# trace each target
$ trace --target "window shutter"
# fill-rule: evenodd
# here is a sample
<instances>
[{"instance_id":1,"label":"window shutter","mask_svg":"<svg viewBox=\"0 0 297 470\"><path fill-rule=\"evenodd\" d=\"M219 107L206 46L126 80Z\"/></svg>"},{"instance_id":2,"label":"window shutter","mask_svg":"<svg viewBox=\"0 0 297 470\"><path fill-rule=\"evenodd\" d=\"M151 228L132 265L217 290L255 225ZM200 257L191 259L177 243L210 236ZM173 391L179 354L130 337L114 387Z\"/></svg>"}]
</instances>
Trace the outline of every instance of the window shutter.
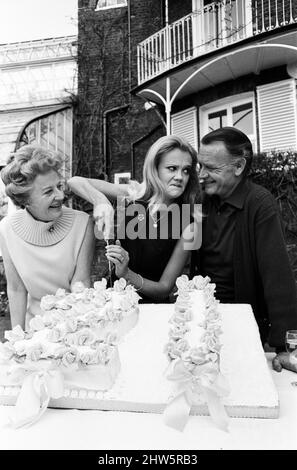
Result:
<instances>
[{"instance_id":1,"label":"window shutter","mask_svg":"<svg viewBox=\"0 0 297 470\"><path fill-rule=\"evenodd\" d=\"M197 111L195 107L193 107L178 113L172 115L171 120L171 133L182 137L186 139L197 151L198 147L197 126Z\"/></svg>"},{"instance_id":2,"label":"window shutter","mask_svg":"<svg viewBox=\"0 0 297 470\"><path fill-rule=\"evenodd\" d=\"M293 149L297 149L297 139L296 94L296 87L294 78L262 86L257 87L259 121L260 147L261 151Z\"/></svg>"}]
</instances>

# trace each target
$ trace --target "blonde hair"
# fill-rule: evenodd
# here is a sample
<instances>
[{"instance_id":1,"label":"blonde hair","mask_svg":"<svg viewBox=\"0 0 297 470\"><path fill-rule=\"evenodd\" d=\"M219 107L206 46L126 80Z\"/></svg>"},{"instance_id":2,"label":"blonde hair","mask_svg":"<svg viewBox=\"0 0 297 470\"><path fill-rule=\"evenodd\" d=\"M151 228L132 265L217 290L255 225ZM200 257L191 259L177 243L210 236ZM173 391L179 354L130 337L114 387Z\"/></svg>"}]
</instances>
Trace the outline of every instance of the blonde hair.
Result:
<instances>
[{"instance_id":1,"label":"blonde hair","mask_svg":"<svg viewBox=\"0 0 297 470\"><path fill-rule=\"evenodd\" d=\"M158 175L158 168L163 156L175 149L179 149L190 154L192 161L188 182L185 190L180 199L182 203L189 203L192 207L199 200L200 192L200 187L197 172L197 152L184 138L174 135L170 135L159 138L149 149L145 158L143 170L143 182L137 185L133 181L128 191L131 199L142 199L149 202L149 206L153 206L156 208L165 201L165 192L164 187Z\"/></svg>"},{"instance_id":2,"label":"blonde hair","mask_svg":"<svg viewBox=\"0 0 297 470\"><path fill-rule=\"evenodd\" d=\"M39 146L31 145L24 145L9 157L7 164L1 171L1 178L5 185L5 193L11 198L15 205L20 207L24 207L28 201L32 187L33 182L37 175L46 173L51 170L58 172L62 168L63 162L63 157L58 153Z\"/></svg>"}]
</instances>

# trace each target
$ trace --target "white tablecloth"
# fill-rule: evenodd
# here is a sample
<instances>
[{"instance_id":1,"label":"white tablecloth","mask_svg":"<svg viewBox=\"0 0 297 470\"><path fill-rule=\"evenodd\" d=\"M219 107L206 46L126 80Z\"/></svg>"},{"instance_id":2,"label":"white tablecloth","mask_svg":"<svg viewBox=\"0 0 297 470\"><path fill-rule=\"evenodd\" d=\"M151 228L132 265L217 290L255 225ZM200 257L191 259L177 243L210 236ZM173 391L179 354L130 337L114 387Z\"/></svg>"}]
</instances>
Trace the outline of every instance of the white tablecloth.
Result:
<instances>
[{"instance_id":1,"label":"white tablecloth","mask_svg":"<svg viewBox=\"0 0 297 470\"><path fill-rule=\"evenodd\" d=\"M209 417L197 416L191 416L183 434L168 427L163 423L162 415L122 412L114 412L67 410L48 409L39 422L26 429L13 430L5 425L11 412L11 407L5 406L0 407L0 449L93 449L97 450L128 449L149 449L154 450L193 449L197 450L210 449L297 449L297 387L292 387L291 382L297 379L297 374L287 371L279 373L271 371L274 380L279 393L280 405L280 419L244 419L234 418L230 420L229 434L217 429ZM270 366L273 354L267 353L267 359Z\"/></svg>"}]
</instances>

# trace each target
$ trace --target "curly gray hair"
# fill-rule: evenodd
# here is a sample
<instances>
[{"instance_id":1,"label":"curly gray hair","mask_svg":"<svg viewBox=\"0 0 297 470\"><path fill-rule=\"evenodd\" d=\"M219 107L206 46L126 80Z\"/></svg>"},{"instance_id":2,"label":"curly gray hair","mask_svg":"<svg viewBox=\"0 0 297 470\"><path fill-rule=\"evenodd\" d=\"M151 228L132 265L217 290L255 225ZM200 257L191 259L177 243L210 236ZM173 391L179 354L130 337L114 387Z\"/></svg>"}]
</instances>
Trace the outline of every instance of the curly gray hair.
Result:
<instances>
[{"instance_id":1,"label":"curly gray hair","mask_svg":"<svg viewBox=\"0 0 297 470\"><path fill-rule=\"evenodd\" d=\"M61 170L64 160L62 156L56 152L47 149L40 146L30 145L24 145L9 157L7 164L1 171L1 178L5 185L5 193L11 198L15 205L24 208L28 201L34 180L39 174L44 174L51 170L58 172Z\"/></svg>"}]
</instances>

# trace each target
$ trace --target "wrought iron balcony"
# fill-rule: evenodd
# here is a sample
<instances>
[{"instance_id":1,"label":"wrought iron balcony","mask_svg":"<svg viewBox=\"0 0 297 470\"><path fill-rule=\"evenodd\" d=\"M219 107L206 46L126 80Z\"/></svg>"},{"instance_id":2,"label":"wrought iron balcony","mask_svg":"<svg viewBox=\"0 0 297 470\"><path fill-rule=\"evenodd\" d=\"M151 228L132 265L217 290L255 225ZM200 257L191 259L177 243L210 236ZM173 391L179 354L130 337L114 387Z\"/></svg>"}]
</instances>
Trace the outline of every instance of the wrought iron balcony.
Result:
<instances>
[{"instance_id":1,"label":"wrought iron balcony","mask_svg":"<svg viewBox=\"0 0 297 470\"><path fill-rule=\"evenodd\" d=\"M140 85L164 72L169 70L192 59L197 58L211 52L253 36L259 35L267 31L271 31L293 23L297 23L297 1L293 0L220 0L207 5L202 9L194 12L165 27L139 44L137 52L138 56L138 84Z\"/></svg>"}]
</instances>

